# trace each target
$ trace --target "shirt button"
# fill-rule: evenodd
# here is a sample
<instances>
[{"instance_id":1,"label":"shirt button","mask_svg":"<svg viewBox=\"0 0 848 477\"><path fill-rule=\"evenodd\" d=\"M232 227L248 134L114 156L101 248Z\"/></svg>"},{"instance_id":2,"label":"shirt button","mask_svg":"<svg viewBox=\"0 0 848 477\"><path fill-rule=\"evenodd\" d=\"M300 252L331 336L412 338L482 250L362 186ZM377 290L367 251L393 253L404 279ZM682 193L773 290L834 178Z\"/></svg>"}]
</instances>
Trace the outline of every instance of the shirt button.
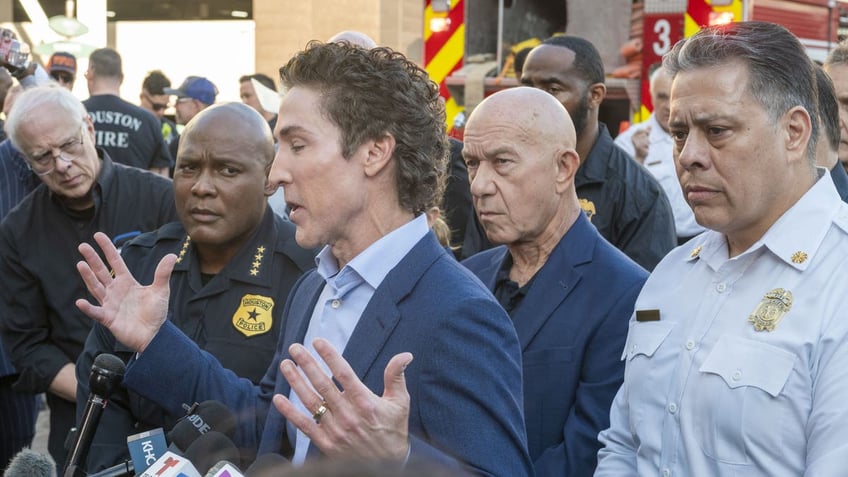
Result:
<instances>
[{"instance_id":1,"label":"shirt button","mask_svg":"<svg viewBox=\"0 0 848 477\"><path fill-rule=\"evenodd\" d=\"M341 301L337 299L333 299L331 303L332 308L336 309L340 307L341 303Z\"/></svg>"},{"instance_id":2,"label":"shirt button","mask_svg":"<svg viewBox=\"0 0 848 477\"><path fill-rule=\"evenodd\" d=\"M741 379L742 375L742 374L741 370L738 370L737 368L737 370L733 372L732 376L731 376L733 381L738 381Z\"/></svg>"},{"instance_id":3,"label":"shirt button","mask_svg":"<svg viewBox=\"0 0 848 477\"><path fill-rule=\"evenodd\" d=\"M695 345L695 342L692 340L688 340L685 344L685 348L688 350L690 350L694 349Z\"/></svg>"},{"instance_id":4,"label":"shirt button","mask_svg":"<svg viewBox=\"0 0 848 477\"><path fill-rule=\"evenodd\" d=\"M674 403L670 403L667 408L670 414L675 414L678 409L676 404Z\"/></svg>"},{"instance_id":5,"label":"shirt button","mask_svg":"<svg viewBox=\"0 0 848 477\"><path fill-rule=\"evenodd\" d=\"M671 473L671 472L668 468L664 468L663 470L662 468L662 476L665 477L670 477Z\"/></svg>"},{"instance_id":6,"label":"shirt button","mask_svg":"<svg viewBox=\"0 0 848 477\"><path fill-rule=\"evenodd\" d=\"M719 293L723 293L726 289L726 284L724 283L719 283L718 285L717 283L716 289Z\"/></svg>"}]
</instances>

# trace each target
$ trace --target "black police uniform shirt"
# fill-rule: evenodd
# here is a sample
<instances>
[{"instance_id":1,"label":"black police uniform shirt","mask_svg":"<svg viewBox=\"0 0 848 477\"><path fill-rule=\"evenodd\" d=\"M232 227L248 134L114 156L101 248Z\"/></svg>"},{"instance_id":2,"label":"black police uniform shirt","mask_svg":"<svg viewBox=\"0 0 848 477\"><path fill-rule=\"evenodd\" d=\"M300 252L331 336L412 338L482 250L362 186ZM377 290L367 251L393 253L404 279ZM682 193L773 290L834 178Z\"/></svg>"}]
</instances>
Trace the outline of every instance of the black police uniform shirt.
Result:
<instances>
[{"instance_id":1,"label":"black police uniform shirt","mask_svg":"<svg viewBox=\"0 0 848 477\"><path fill-rule=\"evenodd\" d=\"M599 134L588 156L579 168L575 176L576 192L582 208L603 237L648 271L652 270L667 253L677 245L677 240L671 206L661 186L649 172L629 157L627 153L614 144L613 140L603 123L599 123Z\"/></svg>"},{"instance_id":2,"label":"black police uniform shirt","mask_svg":"<svg viewBox=\"0 0 848 477\"><path fill-rule=\"evenodd\" d=\"M94 124L97 146L107 151L114 161L135 167L148 170L152 168L170 168L173 162L168 146L162 135L161 121L149 111L110 94L92 96L83 102Z\"/></svg>"},{"instance_id":3,"label":"black police uniform shirt","mask_svg":"<svg viewBox=\"0 0 848 477\"><path fill-rule=\"evenodd\" d=\"M199 261L194 248L181 223L171 223L154 232L140 236L124 247L122 254L130 271L142 283L151 283L157 263L168 253L175 253L179 258L170 279L169 319L203 349L217 358L223 366L257 385L272 361L280 331L283 309L290 290L302 274L315 266L315 250L304 250L295 243L295 225L278 216L268 206L257 231L221 271L212 277L201 274ZM89 455L88 470L92 472L124 461L128 456L126 436L159 426L169 430L180 416L169 416L154 403L122 388L111 400L102 417ZM110 352L128 361L134 356L133 352L117 342L107 329L98 324L93 329L77 364L78 392L77 415L81 416L88 394L87 375L94 358L101 352Z\"/></svg>"},{"instance_id":4,"label":"black police uniform shirt","mask_svg":"<svg viewBox=\"0 0 848 477\"><path fill-rule=\"evenodd\" d=\"M104 151L97 150L102 160L101 172L93 188L94 207L84 212L69 210L44 184L40 185L7 215L0 228L0 323L5 347L20 374L15 388L21 392L46 392L53 378L65 364L76 362L93 322L75 306L75 301L83 296L92 299L74 265L82 258L77 248L81 242L94 243L93 234L100 231L119 241L153 230L176 219L172 182L168 179L148 172L114 163Z\"/></svg>"}]
</instances>

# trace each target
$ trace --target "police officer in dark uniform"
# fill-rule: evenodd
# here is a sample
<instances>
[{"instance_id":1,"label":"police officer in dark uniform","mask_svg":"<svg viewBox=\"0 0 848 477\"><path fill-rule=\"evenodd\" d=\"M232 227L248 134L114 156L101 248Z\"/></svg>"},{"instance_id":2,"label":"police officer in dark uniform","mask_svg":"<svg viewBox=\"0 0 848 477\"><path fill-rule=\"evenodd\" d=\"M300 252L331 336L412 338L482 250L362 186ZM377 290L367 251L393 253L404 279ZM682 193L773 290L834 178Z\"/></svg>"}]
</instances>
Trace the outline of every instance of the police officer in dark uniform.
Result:
<instances>
[{"instance_id":1,"label":"police officer in dark uniform","mask_svg":"<svg viewBox=\"0 0 848 477\"><path fill-rule=\"evenodd\" d=\"M633 161L626 152L616 146L605 125L598 120L599 108L606 94L603 63L597 49L585 39L567 35L550 37L531 51L526 60L521 79L523 85L543 89L558 99L568 111L574 122L577 135L576 149L581 161L575 177L575 185L581 207L603 237L644 268L650 271L677 243L677 239L671 205L660 185L646 169Z\"/></svg>"},{"instance_id":2,"label":"police officer in dark uniform","mask_svg":"<svg viewBox=\"0 0 848 477\"><path fill-rule=\"evenodd\" d=\"M272 212L265 199L273 192L266 178L275 153L268 123L248 105L225 103L204 110L189 123L183 133L174 178L175 199L180 222L165 225L157 231L141 235L123 248L122 255L132 273L143 283L152 282L157 263L167 254L177 254L177 262L170 279L169 317L184 333L236 374L258 384L274 354L286 299L292 286L303 273L314 266L314 251L302 249L295 243L295 225ZM157 427L171 429L179 416L168 415L154 403L122 389L111 400L101 420L88 460L88 471L93 472L129 459L126 436ZM102 352L111 352L129 362L134 355L117 342L107 329L98 324L92 329L77 365L79 383L77 413L81 416L88 394L87 376L94 358ZM248 461L254 457L248 452L241 457Z\"/></svg>"}]
</instances>

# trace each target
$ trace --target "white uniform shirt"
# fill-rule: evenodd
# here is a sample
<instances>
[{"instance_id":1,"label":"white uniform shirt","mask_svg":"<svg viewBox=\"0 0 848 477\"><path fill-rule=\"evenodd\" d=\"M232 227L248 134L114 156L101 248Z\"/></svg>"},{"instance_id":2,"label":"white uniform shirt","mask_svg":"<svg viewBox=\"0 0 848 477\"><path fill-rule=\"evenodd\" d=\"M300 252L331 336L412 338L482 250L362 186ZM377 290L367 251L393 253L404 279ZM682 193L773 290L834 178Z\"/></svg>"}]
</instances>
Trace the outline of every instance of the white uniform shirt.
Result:
<instances>
[{"instance_id":1,"label":"white uniform shirt","mask_svg":"<svg viewBox=\"0 0 848 477\"><path fill-rule=\"evenodd\" d=\"M637 300L623 356L626 360L625 379L613 403L610 428L599 435L602 444L596 476L755 476L848 475L848 239L848 205L841 202L829 174L819 168L819 181L754 244L739 256L729 259L724 235L711 231L672 251L654 270ZM773 331L756 331L748 319L769 292L779 287L792 293L792 305ZM659 309L660 321L636 321L641 309Z\"/></svg>"},{"instance_id":2,"label":"white uniform shirt","mask_svg":"<svg viewBox=\"0 0 848 477\"><path fill-rule=\"evenodd\" d=\"M635 149L632 142L632 134L650 125L651 129L649 136L649 149L643 165L658 181L666 194L671 205L675 223L676 232L678 237L692 237L706 230L696 222L693 211L685 200L676 172L673 157L673 139L660 125L652 113L648 120L629 128L615 138L615 144L627 152L631 157L635 157Z\"/></svg>"}]
</instances>

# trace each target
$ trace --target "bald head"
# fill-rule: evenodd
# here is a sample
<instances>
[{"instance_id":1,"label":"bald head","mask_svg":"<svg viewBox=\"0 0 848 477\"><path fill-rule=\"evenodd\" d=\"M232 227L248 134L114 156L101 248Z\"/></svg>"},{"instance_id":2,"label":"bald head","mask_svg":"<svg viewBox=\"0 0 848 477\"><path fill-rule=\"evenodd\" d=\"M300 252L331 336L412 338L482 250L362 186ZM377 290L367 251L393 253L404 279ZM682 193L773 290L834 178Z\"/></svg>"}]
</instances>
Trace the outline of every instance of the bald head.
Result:
<instances>
[{"instance_id":1,"label":"bald head","mask_svg":"<svg viewBox=\"0 0 848 477\"><path fill-rule=\"evenodd\" d=\"M475 210L488 237L493 243L507 244L513 253L522 248L551 250L575 221L580 211L574 184L574 176L579 165L579 158L575 151L576 133L571 118L561 103L545 91L528 87L519 87L505 90L491 95L478 105L471 114L465 128L463 154L468 170Z\"/></svg>"},{"instance_id":2,"label":"bald head","mask_svg":"<svg viewBox=\"0 0 848 477\"><path fill-rule=\"evenodd\" d=\"M367 35L361 32L355 31L342 31L331 37L326 43L333 43L344 42L367 49L375 48L377 45L375 41Z\"/></svg>"},{"instance_id":3,"label":"bald head","mask_svg":"<svg viewBox=\"0 0 848 477\"><path fill-rule=\"evenodd\" d=\"M243 103L230 102L216 104L202 110L187 124L182 134L181 145L186 141L197 142L227 142L236 143L245 153L249 153L262 159L264 165L268 165L273 161L274 150L272 133L266 120L253 108Z\"/></svg>"},{"instance_id":4,"label":"bald head","mask_svg":"<svg viewBox=\"0 0 848 477\"><path fill-rule=\"evenodd\" d=\"M466 134L478 127L499 127L510 131L514 138L524 141L553 144L570 149L574 148L576 143L576 134L573 122L563 105L549 94L539 89L528 87L517 87L501 91L488 97L475 108L468 120L465 130Z\"/></svg>"}]
</instances>

